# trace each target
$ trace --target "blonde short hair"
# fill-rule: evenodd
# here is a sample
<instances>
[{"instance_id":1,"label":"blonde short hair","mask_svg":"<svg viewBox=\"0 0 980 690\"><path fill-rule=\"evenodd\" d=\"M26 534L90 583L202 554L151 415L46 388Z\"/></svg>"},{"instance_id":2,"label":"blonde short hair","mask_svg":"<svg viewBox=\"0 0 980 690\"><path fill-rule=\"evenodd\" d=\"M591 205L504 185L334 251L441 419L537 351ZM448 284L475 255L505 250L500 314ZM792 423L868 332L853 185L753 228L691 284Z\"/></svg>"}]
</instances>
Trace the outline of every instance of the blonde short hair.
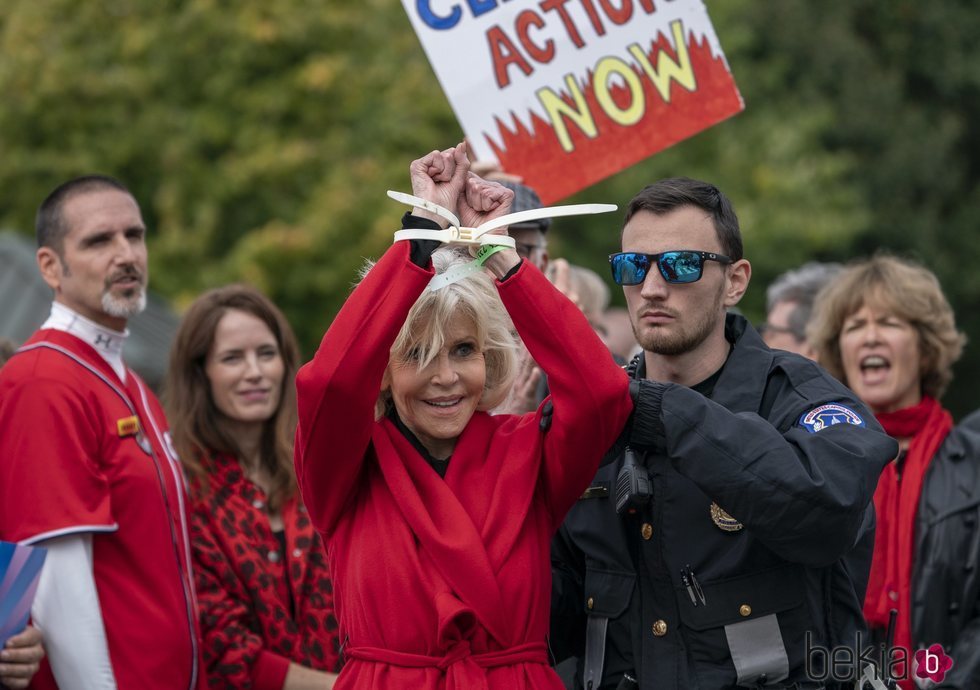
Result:
<instances>
[{"instance_id":1,"label":"blonde short hair","mask_svg":"<svg viewBox=\"0 0 980 690\"><path fill-rule=\"evenodd\" d=\"M921 394L939 399L952 379L952 365L961 355L966 339L956 328L953 311L935 275L920 264L886 255L877 256L850 264L818 294L812 319L807 328L808 339L817 352L819 362L832 374L847 385L839 345L839 338L845 320L867 304L887 311L911 323L917 332L922 358L920 373Z\"/></svg>"},{"instance_id":2,"label":"blonde short hair","mask_svg":"<svg viewBox=\"0 0 980 690\"><path fill-rule=\"evenodd\" d=\"M501 301L492 277L483 270L435 291L427 289L420 295L411 309L390 351L389 366L392 361L407 361L410 353L421 371L438 355L445 342L445 329L454 316L462 315L473 324L477 343L484 356L486 375L484 391L478 406L479 410L489 410L500 404L506 396L516 373L517 363L517 345L511 321ZM437 275L473 260L466 252L448 248L442 248L432 253L432 263ZM379 419L388 412L391 403L390 374L386 371L375 412Z\"/></svg>"}]
</instances>

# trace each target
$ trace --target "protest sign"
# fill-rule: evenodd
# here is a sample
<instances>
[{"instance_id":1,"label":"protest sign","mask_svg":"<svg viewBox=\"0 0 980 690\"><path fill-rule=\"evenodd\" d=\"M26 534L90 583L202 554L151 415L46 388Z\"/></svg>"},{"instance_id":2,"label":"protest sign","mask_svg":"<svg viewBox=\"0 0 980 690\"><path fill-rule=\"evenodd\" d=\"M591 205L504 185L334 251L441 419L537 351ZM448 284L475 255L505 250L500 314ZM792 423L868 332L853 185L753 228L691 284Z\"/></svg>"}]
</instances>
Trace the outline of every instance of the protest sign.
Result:
<instances>
[{"instance_id":1,"label":"protest sign","mask_svg":"<svg viewBox=\"0 0 980 690\"><path fill-rule=\"evenodd\" d=\"M402 0L411 21L469 142L482 160L496 160L505 171L523 176L524 182L537 190L545 205L557 201L741 111L743 104L702 0Z\"/></svg>"}]
</instances>

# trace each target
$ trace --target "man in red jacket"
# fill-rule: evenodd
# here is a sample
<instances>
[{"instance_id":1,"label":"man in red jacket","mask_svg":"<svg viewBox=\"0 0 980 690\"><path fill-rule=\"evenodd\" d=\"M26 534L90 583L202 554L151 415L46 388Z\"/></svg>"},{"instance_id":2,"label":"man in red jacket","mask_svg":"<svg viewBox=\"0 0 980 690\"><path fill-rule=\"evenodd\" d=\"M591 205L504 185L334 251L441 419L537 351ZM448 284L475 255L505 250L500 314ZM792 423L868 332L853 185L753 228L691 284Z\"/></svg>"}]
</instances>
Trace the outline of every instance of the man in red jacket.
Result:
<instances>
[{"instance_id":1,"label":"man in red jacket","mask_svg":"<svg viewBox=\"0 0 980 690\"><path fill-rule=\"evenodd\" d=\"M182 474L168 439L166 420L155 396L121 359L128 319L144 309L147 274L146 230L136 200L120 182L104 176L86 176L60 185L42 204L37 215L38 267L55 296L50 317L0 371L0 486L4 486L4 500L0 502L0 539L42 545L49 550L31 615L44 633L49 659L33 682L36 688L120 688L173 690L205 688L199 664L199 636L190 569Z\"/></svg>"}]
</instances>

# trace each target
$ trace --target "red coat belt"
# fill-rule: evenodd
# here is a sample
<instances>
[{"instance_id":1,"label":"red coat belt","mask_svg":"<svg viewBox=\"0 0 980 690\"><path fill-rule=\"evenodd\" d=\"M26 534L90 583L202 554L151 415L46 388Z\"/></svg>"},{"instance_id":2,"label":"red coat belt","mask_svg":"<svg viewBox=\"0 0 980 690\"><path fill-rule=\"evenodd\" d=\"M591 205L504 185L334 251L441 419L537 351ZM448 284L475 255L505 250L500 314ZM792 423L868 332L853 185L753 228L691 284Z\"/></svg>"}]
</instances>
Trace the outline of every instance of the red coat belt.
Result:
<instances>
[{"instance_id":1,"label":"red coat belt","mask_svg":"<svg viewBox=\"0 0 980 690\"><path fill-rule=\"evenodd\" d=\"M501 650L473 654L467 641L461 641L448 650L443 657L415 654L374 647L354 647L345 649L345 655L350 659L388 664L401 667L416 668L437 668L447 673L446 690L483 690L488 688L485 674L481 669L491 668L526 663L549 664L546 645L542 642L531 642Z\"/></svg>"}]
</instances>

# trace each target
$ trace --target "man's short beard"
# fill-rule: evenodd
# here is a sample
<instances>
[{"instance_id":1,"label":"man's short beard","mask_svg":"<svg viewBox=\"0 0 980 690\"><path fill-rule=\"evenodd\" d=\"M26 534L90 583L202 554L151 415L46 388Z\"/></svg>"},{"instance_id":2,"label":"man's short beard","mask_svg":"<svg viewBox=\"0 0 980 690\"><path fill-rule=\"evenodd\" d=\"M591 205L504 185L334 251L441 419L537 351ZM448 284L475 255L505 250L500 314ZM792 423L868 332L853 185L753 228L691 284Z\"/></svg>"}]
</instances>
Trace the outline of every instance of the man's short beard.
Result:
<instances>
[{"instance_id":1,"label":"man's short beard","mask_svg":"<svg viewBox=\"0 0 980 690\"><path fill-rule=\"evenodd\" d=\"M703 318L693 325L693 330L688 332L676 333L670 335L656 331L640 334L634 329L634 334L641 347L646 351L665 356L674 356L681 355L694 350L707 339L718 323L714 314L702 313Z\"/></svg>"},{"instance_id":2,"label":"man's short beard","mask_svg":"<svg viewBox=\"0 0 980 690\"><path fill-rule=\"evenodd\" d=\"M669 334L655 330L651 332L639 333L634 322L633 326L634 336L644 351L665 356L678 356L695 350L707 340L718 324L719 312L722 307L724 296L725 284L722 282L709 308L700 312L698 320L692 323L688 330Z\"/></svg>"},{"instance_id":3,"label":"man's short beard","mask_svg":"<svg viewBox=\"0 0 980 690\"><path fill-rule=\"evenodd\" d=\"M146 304L146 288L141 286L138 290L137 294L127 297L117 297L107 290L103 292L101 301L103 310L107 315L118 318L130 319L145 310Z\"/></svg>"}]
</instances>

